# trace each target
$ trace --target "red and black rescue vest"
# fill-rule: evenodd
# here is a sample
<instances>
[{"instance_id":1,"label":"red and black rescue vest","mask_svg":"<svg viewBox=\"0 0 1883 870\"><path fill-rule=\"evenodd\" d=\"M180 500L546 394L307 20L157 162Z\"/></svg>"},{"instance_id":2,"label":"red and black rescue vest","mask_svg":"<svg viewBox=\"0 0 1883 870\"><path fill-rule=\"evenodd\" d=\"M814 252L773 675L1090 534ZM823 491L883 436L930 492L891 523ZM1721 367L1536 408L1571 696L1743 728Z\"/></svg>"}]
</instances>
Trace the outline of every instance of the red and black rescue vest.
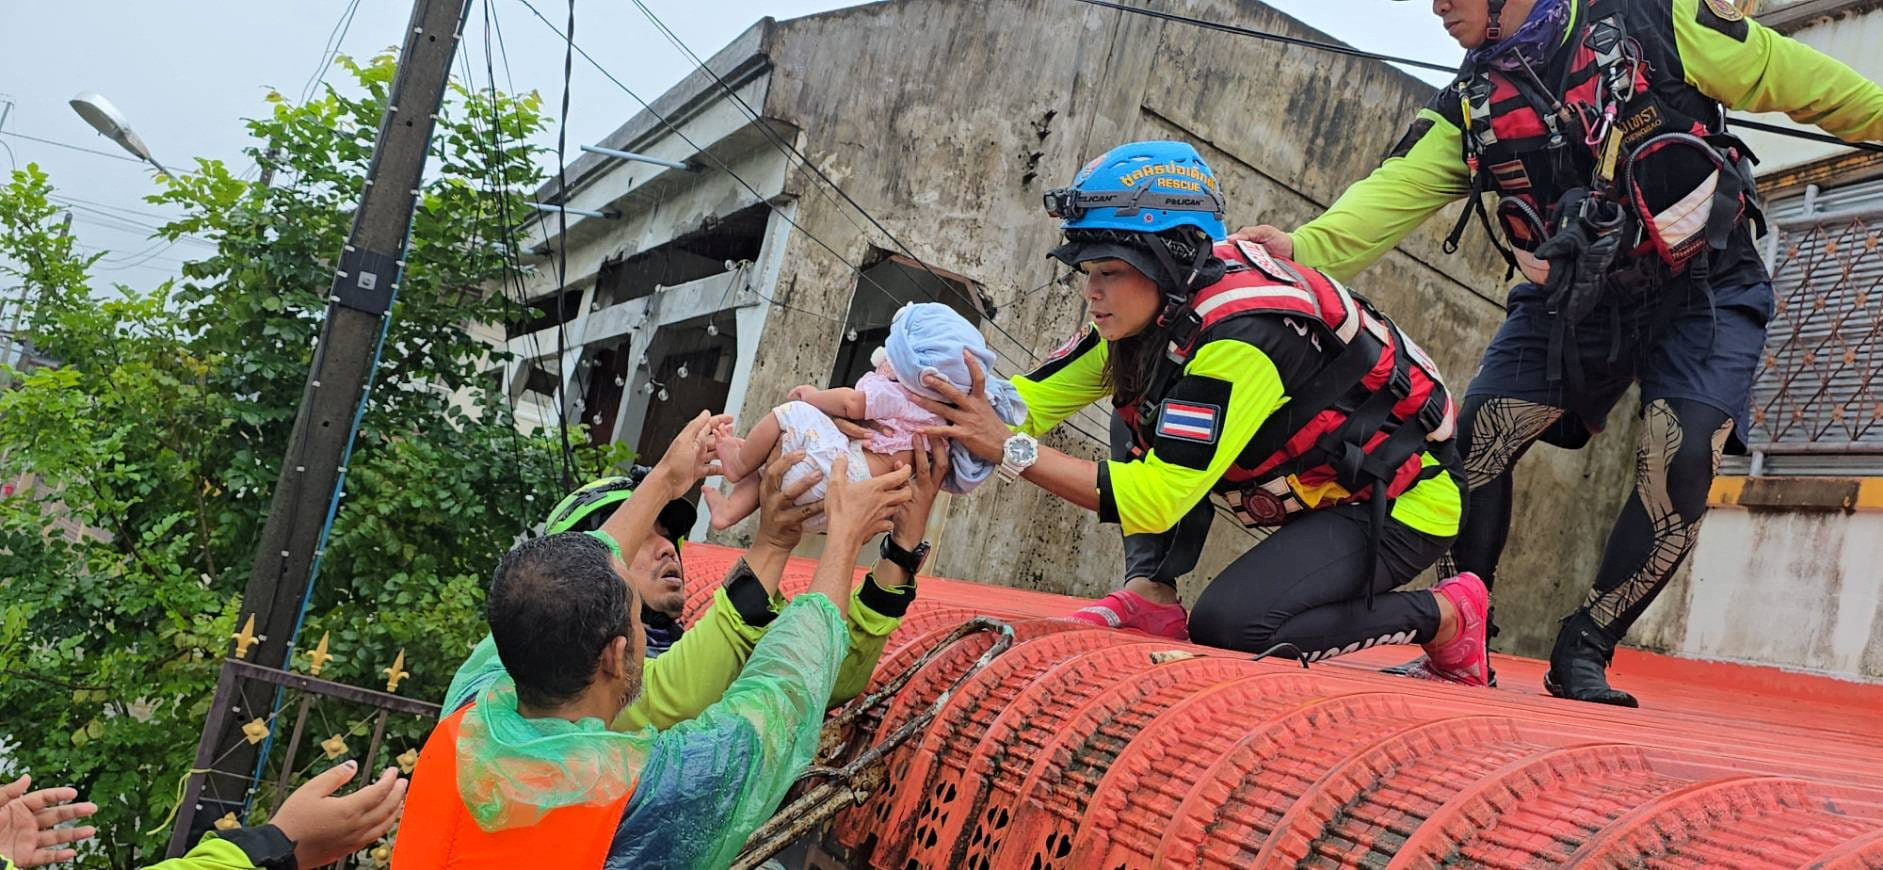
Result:
<instances>
[{"instance_id":1,"label":"red and black rescue vest","mask_svg":"<svg viewBox=\"0 0 1883 870\"><path fill-rule=\"evenodd\" d=\"M1749 149L1724 129L1722 106L1684 81L1671 33L1658 40L1630 34L1624 0L1596 0L1577 10L1581 24L1562 49L1570 54L1541 69L1467 69L1450 91L1463 122L1464 159L1472 175L1472 205L1483 218L1482 192L1497 193L1496 217L1510 248L1505 255L1532 280L1541 283L1548 266L1528 254L1575 215L1556 214L1556 206L1571 189L1583 188L1622 203L1631 218L1627 247L1633 257L1653 252L1677 273L1705 249L1722 249L1750 211L1757 217ZM1454 251L1465 221L1462 217L1446 246Z\"/></svg>"},{"instance_id":2,"label":"red and black rescue vest","mask_svg":"<svg viewBox=\"0 0 1883 870\"><path fill-rule=\"evenodd\" d=\"M1297 512L1376 498L1393 499L1427 476L1421 457L1429 450L1453 439L1457 411L1430 357L1366 300L1322 272L1271 256L1260 244L1223 242L1213 252L1228 267L1223 279L1196 292L1183 312L1166 355L1166 377L1153 379L1154 388L1144 401L1116 409L1133 432L1140 451L1149 451L1153 435L1144 424L1156 420L1155 406L1213 328L1235 317L1280 316L1312 331L1326 363L1290 390L1290 399L1264 422L1214 489L1248 526L1278 525Z\"/></svg>"}]
</instances>

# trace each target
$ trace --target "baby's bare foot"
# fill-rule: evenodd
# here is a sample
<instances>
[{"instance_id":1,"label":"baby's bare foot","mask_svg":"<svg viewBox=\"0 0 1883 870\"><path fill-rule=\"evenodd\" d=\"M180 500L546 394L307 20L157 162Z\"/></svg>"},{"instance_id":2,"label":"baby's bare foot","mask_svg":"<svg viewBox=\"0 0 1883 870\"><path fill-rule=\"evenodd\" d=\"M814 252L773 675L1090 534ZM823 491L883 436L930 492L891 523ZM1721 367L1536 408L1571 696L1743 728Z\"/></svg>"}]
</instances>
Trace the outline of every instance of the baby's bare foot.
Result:
<instances>
[{"instance_id":1,"label":"baby's bare foot","mask_svg":"<svg viewBox=\"0 0 1883 870\"><path fill-rule=\"evenodd\" d=\"M720 465L722 475L729 483L738 483L754 470L742 462L742 453L746 440L730 434L722 434L716 442L715 455Z\"/></svg>"},{"instance_id":2,"label":"baby's bare foot","mask_svg":"<svg viewBox=\"0 0 1883 870\"><path fill-rule=\"evenodd\" d=\"M733 512L728 498L715 488L704 488L702 494L703 499L707 505L710 517L710 527L715 531L722 531L732 526L741 518L733 516Z\"/></svg>"}]
</instances>

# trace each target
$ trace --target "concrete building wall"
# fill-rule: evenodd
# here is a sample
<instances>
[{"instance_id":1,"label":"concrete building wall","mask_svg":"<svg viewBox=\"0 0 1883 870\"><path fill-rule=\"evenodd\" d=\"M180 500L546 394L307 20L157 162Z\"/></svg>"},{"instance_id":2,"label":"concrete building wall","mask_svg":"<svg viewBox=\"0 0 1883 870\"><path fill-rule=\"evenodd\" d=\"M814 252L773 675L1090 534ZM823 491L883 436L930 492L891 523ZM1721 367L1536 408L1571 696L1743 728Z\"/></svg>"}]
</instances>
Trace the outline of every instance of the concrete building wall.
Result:
<instances>
[{"instance_id":1,"label":"concrete building wall","mask_svg":"<svg viewBox=\"0 0 1883 870\"><path fill-rule=\"evenodd\" d=\"M783 22L768 43L773 67L763 114L800 131L793 142L884 225L873 227L798 169L786 177L804 232L793 234L774 293L793 309L773 309L750 376L752 396L781 396L790 385L823 377L843 338L840 321L858 284L850 269L810 239L815 235L852 264L904 243L922 261L982 283L1001 311L986 329L1008 374L1023 370L1078 327L1082 306L1070 285L1047 285L1056 272L1042 256L1057 240L1055 225L1040 209L1040 194L1110 145L1136 138L1171 137L1194 141L1217 170L1230 201L1230 222L1293 225L1316 214L1377 163L1433 88L1384 65L1298 50L1055 0L965 4L940 0L903 0ZM1579 603L1630 475L1634 428L1630 401L1592 449L1573 453L1539 446L1518 473L1518 510L1499 585L1500 647L1535 654L1554 636L1554 619ZM1034 488L993 484L948 506L936 542L936 572L1077 594L1098 594L1118 582L1118 531ZM1448 209L1355 282L1431 352L1460 396L1502 314L1503 268L1475 231L1458 257L1438 250L1455 211ZM1317 39L1327 38L1257 3L1190 0L1169 11ZM1253 542L1251 534L1219 521L1203 564L1187 583L1186 596ZM1096 458L1098 445L1062 428L1056 445ZM1103 419L1095 414L1076 424L1091 436L1103 435Z\"/></svg>"}]
</instances>

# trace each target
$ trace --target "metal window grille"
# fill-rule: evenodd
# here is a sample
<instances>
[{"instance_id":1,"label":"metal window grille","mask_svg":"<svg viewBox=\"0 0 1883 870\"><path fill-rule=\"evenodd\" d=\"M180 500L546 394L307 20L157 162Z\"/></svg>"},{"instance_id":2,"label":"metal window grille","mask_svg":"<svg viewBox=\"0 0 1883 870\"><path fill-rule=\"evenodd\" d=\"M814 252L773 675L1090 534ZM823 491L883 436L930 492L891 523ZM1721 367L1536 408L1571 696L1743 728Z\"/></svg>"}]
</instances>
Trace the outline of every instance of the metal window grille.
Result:
<instances>
[{"instance_id":1,"label":"metal window grille","mask_svg":"<svg viewBox=\"0 0 1883 870\"><path fill-rule=\"evenodd\" d=\"M1778 303L1752 393L1752 425L1748 441L1755 454L1750 470L1758 475L1768 463L1789 464L1787 473L1808 473L1814 465L1837 465L1837 470L1856 471L1858 464L1883 469L1883 239L1883 185L1869 183L1822 195L1815 192L1773 208L1772 230L1764 240Z\"/></svg>"}]
</instances>

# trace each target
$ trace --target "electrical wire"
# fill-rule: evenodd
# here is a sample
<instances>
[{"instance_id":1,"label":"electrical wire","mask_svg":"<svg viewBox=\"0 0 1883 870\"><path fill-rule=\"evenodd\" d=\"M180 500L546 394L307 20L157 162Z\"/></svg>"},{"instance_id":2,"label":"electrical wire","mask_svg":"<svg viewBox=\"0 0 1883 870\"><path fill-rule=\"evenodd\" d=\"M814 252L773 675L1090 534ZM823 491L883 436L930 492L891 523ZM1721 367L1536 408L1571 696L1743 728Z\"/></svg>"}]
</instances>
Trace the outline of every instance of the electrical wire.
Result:
<instances>
[{"instance_id":1,"label":"electrical wire","mask_svg":"<svg viewBox=\"0 0 1883 870\"><path fill-rule=\"evenodd\" d=\"M123 154L118 154L45 138L33 136L13 131L0 130L0 135L8 136L112 159L143 165L148 165L145 161Z\"/></svg>"},{"instance_id":2,"label":"electrical wire","mask_svg":"<svg viewBox=\"0 0 1883 870\"><path fill-rule=\"evenodd\" d=\"M1202 28L1281 44L1447 73L1459 73L1458 65L1448 65L1360 50L1337 43L1322 42L1140 7L1131 6L1109 0L1072 0L1079 3ZM1727 123L1748 129L1805 140L1835 144L1872 152L1883 152L1883 144L1863 141L1850 141L1826 134L1790 128L1728 115Z\"/></svg>"},{"instance_id":3,"label":"electrical wire","mask_svg":"<svg viewBox=\"0 0 1883 870\"><path fill-rule=\"evenodd\" d=\"M649 21L702 72L706 73L755 125L784 155L788 161L794 159L843 200L893 244L938 282L954 291L971 309L979 310L979 300L974 299L956 283L941 276L828 176L818 165L764 122L755 109L713 69L708 65L641 0L630 0ZM860 233L867 235L848 213L838 208ZM818 190L829 202L829 194L813 184L813 189Z\"/></svg>"},{"instance_id":4,"label":"electrical wire","mask_svg":"<svg viewBox=\"0 0 1883 870\"><path fill-rule=\"evenodd\" d=\"M565 490L574 490L574 460L568 445L567 416L570 399L568 393L568 374L565 368L567 356L567 245L567 204L570 194L567 183L566 147L568 118L570 112L575 26L575 0L568 0L560 114L557 123L557 195L558 243L555 250L557 281L554 316L557 327L557 416L563 456Z\"/></svg>"},{"instance_id":5,"label":"electrical wire","mask_svg":"<svg viewBox=\"0 0 1883 870\"><path fill-rule=\"evenodd\" d=\"M350 0L332 29L323 48L320 61L301 92L299 103L306 104L322 84L337 57L360 5L360 0Z\"/></svg>"},{"instance_id":6,"label":"electrical wire","mask_svg":"<svg viewBox=\"0 0 1883 870\"><path fill-rule=\"evenodd\" d=\"M508 197L507 180L499 176L505 151L501 144L501 119L498 108L494 64L488 64L487 70L490 137L486 138L478 128L479 118L474 96L467 102L468 124L478 144L486 147L485 197L478 198L471 246L474 257L482 246L485 228L485 198L496 200L500 211ZM500 380L499 389L509 410L507 425L511 452L512 490L518 500L517 507L520 531L529 529L534 523L528 507L533 495L527 491L524 475L525 460L517 427L515 401L507 385ZM514 245L506 223L500 213L492 213L497 220L496 232L492 240L497 246L502 265L498 290L505 305L506 313L514 313L514 305L508 293ZM475 71L466 41L459 39L459 50L470 95L477 94ZM491 1L487 0L483 5L485 54L489 62L491 34Z\"/></svg>"}]
</instances>

